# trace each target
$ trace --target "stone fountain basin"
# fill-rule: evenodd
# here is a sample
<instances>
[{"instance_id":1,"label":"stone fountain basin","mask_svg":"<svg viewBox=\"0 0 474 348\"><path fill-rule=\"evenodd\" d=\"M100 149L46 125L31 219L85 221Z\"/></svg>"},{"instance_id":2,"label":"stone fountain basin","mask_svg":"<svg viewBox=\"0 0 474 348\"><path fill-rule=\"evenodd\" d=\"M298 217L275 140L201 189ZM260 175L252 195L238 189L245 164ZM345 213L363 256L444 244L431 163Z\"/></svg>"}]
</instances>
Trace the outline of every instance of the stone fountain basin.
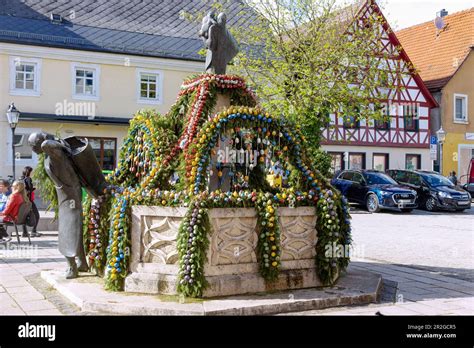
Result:
<instances>
[{"instance_id":1,"label":"stone fountain basin","mask_svg":"<svg viewBox=\"0 0 474 348\"><path fill-rule=\"evenodd\" d=\"M215 208L209 209L211 228L209 238L210 242L204 272L209 285L202 297L214 297L317 287L322 286L316 274L315 262L317 237L315 207L299 207L295 208L281 207L277 210L281 236L281 262L280 275L276 281L266 282L259 273L259 264L257 260L257 214L255 208ZM160 294L172 295L177 294L176 290L178 274L178 255L176 244L179 227L188 209L183 207L132 206L131 253L131 273L125 280L125 291L137 293Z\"/></svg>"}]
</instances>

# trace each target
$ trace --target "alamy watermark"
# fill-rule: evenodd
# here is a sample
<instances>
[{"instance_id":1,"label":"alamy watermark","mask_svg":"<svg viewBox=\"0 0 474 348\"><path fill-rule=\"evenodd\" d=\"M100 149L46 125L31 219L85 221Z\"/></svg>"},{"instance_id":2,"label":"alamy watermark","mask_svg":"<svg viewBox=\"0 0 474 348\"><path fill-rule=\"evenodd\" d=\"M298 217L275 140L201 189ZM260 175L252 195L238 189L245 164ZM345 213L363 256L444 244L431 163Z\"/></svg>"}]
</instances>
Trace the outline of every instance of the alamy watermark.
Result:
<instances>
[{"instance_id":1,"label":"alamy watermark","mask_svg":"<svg viewBox=\"0 0 474 348\"><path fill-rule=\"evenodd\" d=\"M65 99L63 101L55 104L55 114L58 116L86 116L91 119L95 118L96 114L96 103L92 102L72 102Z\"/></svg>"},{"instance_id":2,"label":"alamy watermark","mask_svg":"<svg viewBox=\"0 0 474 348\"><path fill-rule=\"evenodd\" d=\"M365 249L363 245L357 246L350 244L340 244L333 242L325 245L325 257L330 258L359 258L363 259L365 254Z\"/></svg>"},{"instance_id":3,"label":"alamy watermark","mask_svg":"<svg viewBox=\"0 0 474 348\"><path fill-rule=\"evenodd\" d=\"M2 243L0 246L0 258L7 259L15 259L19 258L24 259L28 259L32 262L37 262L39 254L37 245L20 245L12 243Z\"/></svg>"}]
</instances>

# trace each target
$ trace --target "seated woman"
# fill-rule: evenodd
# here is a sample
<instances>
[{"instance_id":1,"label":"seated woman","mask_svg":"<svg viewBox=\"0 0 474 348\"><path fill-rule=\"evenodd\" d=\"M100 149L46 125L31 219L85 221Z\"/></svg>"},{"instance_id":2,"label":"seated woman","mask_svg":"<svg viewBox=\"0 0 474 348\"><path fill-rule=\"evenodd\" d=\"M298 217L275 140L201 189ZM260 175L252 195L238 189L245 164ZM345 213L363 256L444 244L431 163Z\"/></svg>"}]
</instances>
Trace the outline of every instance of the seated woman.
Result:
<instances>
[{"instance_id":1,"label":"seated woman","mask_svg":"<svg viewBox=\"0 0 474 348\"><path fill-rule=\"evenodd\" d=\"M18 217L20 205L24 202L28 202L28 199L25 188L25 184L21 181L15 181L12 186L12 194L9 196L6 207L0 214L0 223L5 222L16 222ZM6 241L11 240L10 236Z\"/></svg>"}]
</instances>

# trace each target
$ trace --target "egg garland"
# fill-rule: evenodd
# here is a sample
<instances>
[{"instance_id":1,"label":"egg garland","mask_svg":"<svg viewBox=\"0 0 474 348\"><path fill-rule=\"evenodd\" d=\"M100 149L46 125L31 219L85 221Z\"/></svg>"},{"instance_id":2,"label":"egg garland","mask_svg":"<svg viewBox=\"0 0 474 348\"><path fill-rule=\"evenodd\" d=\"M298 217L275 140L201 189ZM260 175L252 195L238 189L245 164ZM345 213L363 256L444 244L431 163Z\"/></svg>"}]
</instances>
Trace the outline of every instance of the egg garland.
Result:
<instances>
[{"instance_id":1,"label":"egg garland","mask_svg":"<svg viewBox=\"0 0 474 348\"><path fill-rule=\"evenodd\" d=\"M216 115L203 125L193 144L192 151L188 161L192 164L188 167L191 171L188 177L189 187L188 189L190 194L196 194L206 188L206 179L205 181L206 169L209 164L211 151L217 143L220 135L219 132L224 126L231 127L235 124L244 125L248 127L252 125L256 127L258 132L262 132L271 135L272 131L280 135L280 141L287 143L282 149L285 153L290 149L294 165L303 175L306 179L310 188L320 191L320 187L319 183L324 182L326 186L330 183L317 171L312 169L306 164L302 156L301 145L304 141L304 137L296 130L288 126L286 120L273 117L258 108L243 108L245 107L236 108L232 107L227 110ZM266 150L261 149L259 160L261 164L265 161Z\"/></svg>"},{"instance_id":2,"label":"egg garland","mask_svg":"<svg viewBox=\"0 0 474 348\"><path fill-rule=\"evenodd\" d=\"M255 105L256 101L255 95L246 85L244 80L236 76L214 75L205 74L184 82L176 103L172 106L168 115L162 116L150 110L140 110L130 122L129 132L120 151L117 169L107 177L109 186L106 192L106 208L100 210L100 225L110 223L109 228L101 228L100 230L109 234L109 243L101 243L101 249L108 247L106 256L97 258L94 249L89 253L98 269L106 266L106 289L121 290L128 267L128 263L125 252L128 235L129 215L128 209L117 216L118 195L126 200L129 206L136 204L171 206L188 206L190 197L178 192L165 193L169 178L180 162L179 154L184 152L179 140L192 140L197 129L215 105L217 90L227 90L232 100L241 104ZM85 230L90 226L95 215L90 213L90 204L85 206ZM85 231L86 249L90 251L92 237ZM177 130L182 134L180 139L176 136ZM121 244L121 249L112 248ZM180 131L187 128L188 132ZM114 207L110 207L113 201Z\"/></svg>"},{"instance_id":3,"label":"egg garland","mask_svg":"<svg viewBox=\"0 0 474 348\"><path fill-rule=\"evenodd\" d=\"M107 248L106 289L115 291L123 289L124 280L127 274L129 251L129 236L128 232L130 224L129 223L129 206L127 197L117 194L112 201L112 210L111 225L109 237L109 244Z\"/></svg>"},{"instance_id":4,"label":"egg garland","mask_svg":"<svg viewBox=\"0 0 474 348\"><path fill-rule=\"evenodd\" d=\"M318 215L317 224L318 236L316 264L319 276L324 284L332 284L348 263L348 258L338 258L325 257L323 247L330 242L350 244L350 219L347 204L328 182L308 161L303 148L305 141L298 128L281 117L271 116L262 109L253 107L256 103L255 96L240 77L204 74L184 82L176 102L165 117L149 111L140 111L131 122L129 133L121 150L117 169L107 178L109 186L102 200L85 207L85 214L88 256L91 262L106 269L106 289L121 290L128 271L130 239L130 208L134 205L146 205L176 207L188 207L188 211L179 228L177 246L179 258L178 291L186 296L200 297L207 284L204 274L210 227L208 209L230 207L252 207L256 209L258 230L257 257L261 276L267 281L274 281L278 276L281 265L281 245L278 212L279 207L314 206ZM250 171L260 166L267 169L276 158L282 163L289 163L301 179L295 187L280 188L273 192L267 192L260 187L249 189L249 175L234 168L228 171L237 183L227 192L219 190L209 192L207 178L211 172L222 181L225 175L221 167L210 168L211 158L216 145L227 137L227 130L236 149L258 150L256 167L252 162L248 167ZM232 107L214 116L210 114L215 105L217 94L220 90L230 94L231 101L245 106ZM179 175L179 183L170 184L170 178L177 171ZM99 243L103 251L102 256L97 248Z\"/></svg>"},{"instance_id":5,"label":"egg garland","mask_svg":"<svg viewBox=\"0 0 474 348\"><path fill-rule=\"evenodd\" d=\"M277 279L279 271L281 251L280 240L280 233L277 212L278 201L275 201L270 193L260 193L255 206L258 214L258 228L257 232L258 236L257 252L260 265L260 272L263 278L270 281Z\"/></svg>"},{"instance_id":6,"label":"egg garland","mask_svg":"<svg viewBox=\"0 0 474 348\"><path fill-rule=\"evenodd\" d=\"M208 212L201 197L193 201L179 229L177 244L177 249L180 256L178 277L179 281L177 288L178 292L186 296L193 297L201 297L203 290L207 285L204 275L204 268L209 242L207 235L210 227Z\"/></svg>"}]
</instances>

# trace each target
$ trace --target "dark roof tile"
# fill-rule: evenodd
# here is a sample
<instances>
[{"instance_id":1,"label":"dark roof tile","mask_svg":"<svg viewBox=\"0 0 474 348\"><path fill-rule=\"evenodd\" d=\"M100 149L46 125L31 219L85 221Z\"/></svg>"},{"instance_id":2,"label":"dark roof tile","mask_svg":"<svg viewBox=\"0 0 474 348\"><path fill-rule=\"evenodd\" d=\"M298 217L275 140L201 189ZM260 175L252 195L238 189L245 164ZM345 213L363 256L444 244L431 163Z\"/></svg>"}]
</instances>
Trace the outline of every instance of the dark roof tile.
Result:
<instances>
[{"instance_id":1,"label":"dark roof tile","mask_svg":"<svg viewBox=\"0 0 474 348\"><path fill-rule=\"evenodd\" d=\"M174 0L135 0L131 1L121 0L0 0L0 41L78 49L84 49L129 54L134 54L201 61L205 59L197 53L203 46L197 35L199 24L189 22L179 17L182 10L191 13L209 11L211 2L203 0L190 0L186 1ZM223 3L228 19L229 26L244 25L253 14L252 9L244 5L243 0L231 0ZM57 13L63 16L64 21L61 25L50 23L50 13Z\"/></svg>"}]
</instances>

